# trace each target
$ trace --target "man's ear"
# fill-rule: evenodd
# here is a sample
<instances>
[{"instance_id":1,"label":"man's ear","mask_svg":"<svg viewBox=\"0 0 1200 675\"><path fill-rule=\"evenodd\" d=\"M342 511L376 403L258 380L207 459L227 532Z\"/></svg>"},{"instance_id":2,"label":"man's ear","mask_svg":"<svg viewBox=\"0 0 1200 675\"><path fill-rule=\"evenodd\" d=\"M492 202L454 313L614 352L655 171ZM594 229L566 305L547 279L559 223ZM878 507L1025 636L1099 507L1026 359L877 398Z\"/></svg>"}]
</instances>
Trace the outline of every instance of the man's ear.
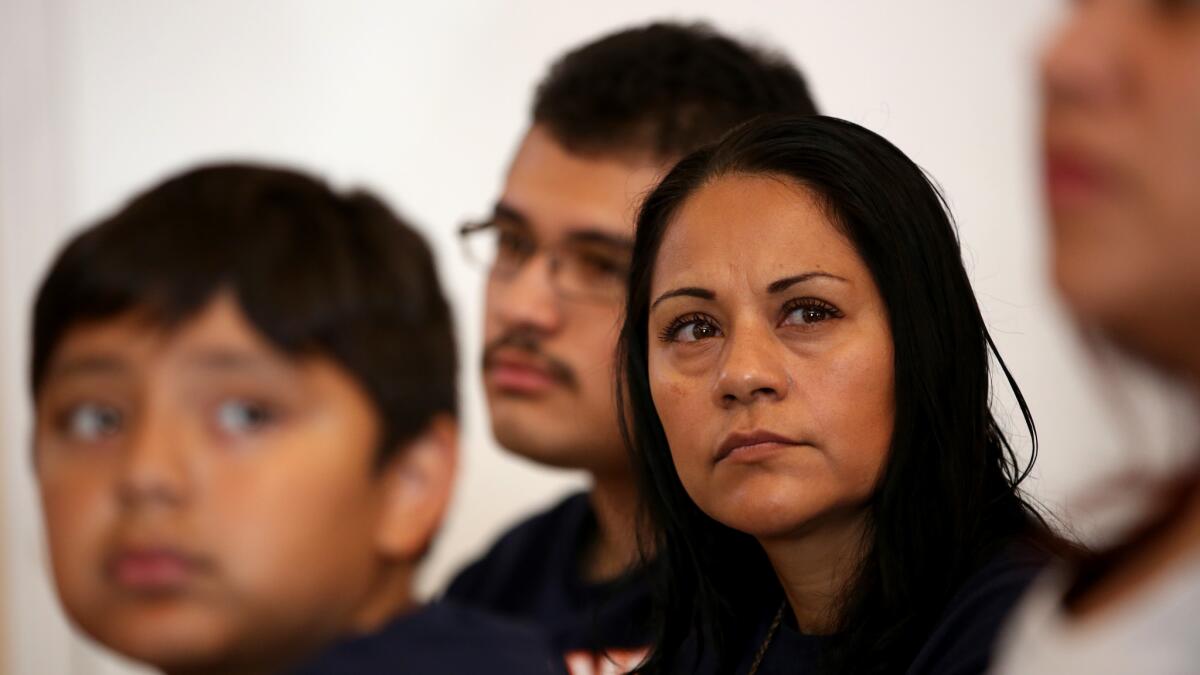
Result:
<instances>
[{"instance_id":1,"label":"man's ear","mask_svg":"<svg viewBox=\"0 0 1200 675\"><path fill-rule=\"evenodd\" d=\"M422 557L439 529L451 498L456 474L458 433L457 420L449 414L436 415L421 433L402 447L396 448L381 477L384 482L383 508L377 534L377 545L382 555L393 560L415 562Z\"/></svg>"}]
</instances>

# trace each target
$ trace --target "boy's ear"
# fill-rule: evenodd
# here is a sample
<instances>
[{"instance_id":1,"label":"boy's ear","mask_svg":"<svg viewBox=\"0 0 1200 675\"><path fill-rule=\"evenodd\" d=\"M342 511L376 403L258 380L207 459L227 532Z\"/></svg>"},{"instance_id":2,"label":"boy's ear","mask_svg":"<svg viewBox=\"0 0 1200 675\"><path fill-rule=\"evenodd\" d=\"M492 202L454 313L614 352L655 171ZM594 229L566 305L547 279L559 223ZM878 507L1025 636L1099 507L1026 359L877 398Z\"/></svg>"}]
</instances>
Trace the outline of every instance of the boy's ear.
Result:
<instances>
[{"instance_id":1,"label":"boy's ear","mask_svg":"<svg viewBox=\"0 0 1200 675\"><path fill-rule=\"evenodd\" d=\"M458 434L457 421L448 414L436 415L418 436L396 450L384 469L384 502L377 534L377 545L382 555L392 560L415 562L423 556L440 527L451 498L456 474Z\"/></svg>"}]
</instances>

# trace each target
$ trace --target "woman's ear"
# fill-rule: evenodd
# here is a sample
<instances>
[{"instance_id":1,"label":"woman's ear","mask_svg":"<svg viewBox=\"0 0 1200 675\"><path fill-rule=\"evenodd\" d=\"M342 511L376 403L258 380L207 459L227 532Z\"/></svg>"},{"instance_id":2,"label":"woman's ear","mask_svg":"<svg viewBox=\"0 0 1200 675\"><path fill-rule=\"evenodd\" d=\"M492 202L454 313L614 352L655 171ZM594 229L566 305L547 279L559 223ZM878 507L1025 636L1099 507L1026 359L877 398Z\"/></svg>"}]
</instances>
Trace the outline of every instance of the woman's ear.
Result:
<instances>
[{"instance_id":1,"label":"woman's ear","mask_svg":"<svg viewBox=\"0 0 1200 675\"><path fill-rule=\"evenodd\" d=\"M456 419L448 414L439 414L432 419L423 432L396 450L383 470L381 478L384 482L383 506L377 534L377 546L384 557L400 562L416 562L424 555L440 527L452 495L457 463L458 428Z\"/></svg>"}]
</instances>

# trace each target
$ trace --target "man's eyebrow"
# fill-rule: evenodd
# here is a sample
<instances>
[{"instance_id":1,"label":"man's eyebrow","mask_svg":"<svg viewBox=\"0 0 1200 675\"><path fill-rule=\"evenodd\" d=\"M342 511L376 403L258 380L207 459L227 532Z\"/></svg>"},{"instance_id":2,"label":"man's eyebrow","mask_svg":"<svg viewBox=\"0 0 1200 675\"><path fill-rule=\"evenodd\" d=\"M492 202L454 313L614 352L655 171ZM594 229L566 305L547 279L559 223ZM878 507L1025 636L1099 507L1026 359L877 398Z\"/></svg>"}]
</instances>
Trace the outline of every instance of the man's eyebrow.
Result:
<instances>
[{"instance_id":1,"label":"man's eyebrow","mask_svg":"<svg viewBox=\"0 0 1200 675\"><path fill-rule=\"evenodd\" d=\"M115 356L102 354L93 354L76 357L68 358L53 365L47 374L47 378L95 375L112 375L125 373L130 370L128 363L123 359Z\"/></svg>"},{"instance_id":2,"label":"man's eyebrow","mask_svg":"<svg viewBox=\"0 0 1200 675\"><path fill-rule=\"evenodd\" d=\"M767 288L768 293L773 294L781 292L789 288L794 285L818 278L824 278L849 283L847 279L830 273L814 271L788 277L777 280L771 283Z\"/></svg>"},{"instance_id":3,"label":"man's eyebrow","mask_svg":"<svg viewBox=\"0 0 1200 675\"><path fill-rule=\"evenodd\" d=\"M714 300L716 297L716 293L707 289L696 287L680 287L666 292L658 296L651 304L650 309L652 310L663 301L675 297L693 297L708 300Z\"/></svg>"},{"instance_id":4,"label":"man's eyebrow","mask_svg":"<svg viewBox=\"0 0 1200 675\"><path fill-rule=\"evenodd\" d=\"M569 228L564 239L573 243L594 243L629 249L633 248L633 238L612 233L609 229L594 225L582 225L577 227ZM512 224L531 230L532 226L531 220L520 210L501 200L494 205L492 216L493 220L503 220Z\"/></svg>"},{"instance_id":5,"label":"man's eyebrow","mask_svg":"<svg viewBox=\"0 0 1200 675\"><path fill-rule=\"evenodd\" d=\"M496 203L493 208L492 219L510 221L515 224L520 225L527 228L531 227L529 220L521 211L501 200Z\"/></svg>"},{"instance_id":6,"label":"man's eyebrow","mask_svg":"<svg viewBox=\"0 0 1200 675\"><path fill-rule=\"evenodd\" d=\"M570 231L566 236L566 240L571 242L589 244L587 243L601 244L624 249L632 249L634 245L633 239L627 237L613 234L599 229L591 228L579 229Z\"/></svg>"}]
</instances>

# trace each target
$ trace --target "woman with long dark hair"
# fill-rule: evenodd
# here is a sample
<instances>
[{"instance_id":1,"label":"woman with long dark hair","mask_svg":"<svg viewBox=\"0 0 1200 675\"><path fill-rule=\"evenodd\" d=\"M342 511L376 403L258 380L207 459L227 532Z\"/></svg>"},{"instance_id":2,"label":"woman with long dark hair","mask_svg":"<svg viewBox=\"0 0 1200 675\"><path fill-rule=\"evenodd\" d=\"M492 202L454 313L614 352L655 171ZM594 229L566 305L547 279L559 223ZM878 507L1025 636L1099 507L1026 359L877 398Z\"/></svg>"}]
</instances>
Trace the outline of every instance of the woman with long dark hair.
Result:
<instances>
[{"instance_id":1,"label":"woman with long dark hair","mask_svg":"<svg viewBox=\"0 0 1200 675\"><path fill-rule=\"evenodd\" d=\"M1020 463L992 411L990 359L1001 368L1032 440L1036 438L1031 414L987 332L964 268L954 227L938 192L916 165L888 141L858 125L826 117L762 119L683 159L646 198L639 216L626 316L620 341L626 433L640 473L658 580L660 628L643 673L970 673L984 670L998 624L1058 541L1017 488L1030 467Z\"/></svg>"}]
</instances>

